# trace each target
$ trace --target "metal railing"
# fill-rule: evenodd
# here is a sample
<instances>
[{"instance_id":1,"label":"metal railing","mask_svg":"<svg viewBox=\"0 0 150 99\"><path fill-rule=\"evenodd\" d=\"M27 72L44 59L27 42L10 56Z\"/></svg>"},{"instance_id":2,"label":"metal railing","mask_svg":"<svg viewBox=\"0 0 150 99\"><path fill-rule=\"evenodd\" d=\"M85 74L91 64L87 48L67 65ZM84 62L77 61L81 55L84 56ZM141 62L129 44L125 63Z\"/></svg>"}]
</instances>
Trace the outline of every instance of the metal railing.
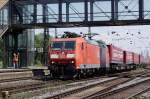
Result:
<instances>
[{"instance_id":1,"label":"metal railing","mask_svg":"<svg viewBox=\"0 0 150 99\"><path fill-rule=\"evenodd\" d=\"M8 29L9 28L8 25L2 25L0 28L0 37L4 36L3 35Z\"/></svg>"}]
</instances>

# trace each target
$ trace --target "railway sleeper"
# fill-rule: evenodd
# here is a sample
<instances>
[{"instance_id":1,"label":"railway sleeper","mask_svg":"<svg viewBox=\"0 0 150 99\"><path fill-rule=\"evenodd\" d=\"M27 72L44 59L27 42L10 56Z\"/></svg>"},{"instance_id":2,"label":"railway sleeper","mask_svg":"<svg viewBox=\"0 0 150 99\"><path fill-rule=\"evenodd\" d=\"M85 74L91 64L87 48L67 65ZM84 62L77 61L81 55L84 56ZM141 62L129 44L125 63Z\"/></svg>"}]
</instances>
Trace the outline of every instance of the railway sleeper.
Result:
<instances>
[{"instance_id":1,"label":"railway sleeper","mask_svg":"<svg viewBox=\"0 0 150 99\"><path fill-rule=\"evenodd\" d=\"M103 93L97 94L98 95L91 97L93 98L90 97L86 99L102 99L106 97L117 93L121 91L126 90L129 88L134 87L132 86L137 86L143 83L148 82L150 81L150 79L149 79L136 83L132 84L118 89L114 90L107 91Z\"/></svg>"}]
</instances>

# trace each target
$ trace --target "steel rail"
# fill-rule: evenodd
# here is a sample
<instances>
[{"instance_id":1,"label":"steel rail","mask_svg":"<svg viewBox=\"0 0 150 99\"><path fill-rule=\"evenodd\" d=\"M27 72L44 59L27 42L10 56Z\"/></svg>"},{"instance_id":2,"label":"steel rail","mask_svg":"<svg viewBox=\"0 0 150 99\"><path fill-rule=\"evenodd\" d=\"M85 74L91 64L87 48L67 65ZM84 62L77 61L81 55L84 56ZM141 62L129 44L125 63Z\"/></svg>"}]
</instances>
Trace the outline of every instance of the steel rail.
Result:
<instances>
[{"instance_id":1,"label":"steel rail","mask_svg":"<svg viewBox=\"0 0 150 99\"><path fill-rule=\"evenodd\" d=\"M149 87L145 89L132 95L126 98L127 99L131 99L136 96L138 96L148 91L150 91L150 87Z\"/></svg>"},{"instance_id":2,"label":"steel rail","mask_svg":"<svg viewBox=\"0 0 150 99\"><path fill-rule=\"evenodd\" d=\"M59 99L64 97L69 96L73 94L78 93L82 91L87 90L94 87L98 86L102 84L104 84L108 82L112 82L111 81L107 81L105 82L94 84L92 84L88 86L84 86L83 88L83 86L76 89L71 90L61 93L51 96L46 97L45 99ZM126 73L122 75L121 75L115 80L123 78L125 76L127 76L128 79L125 81L120 82L114 85L108 87L102 90L101 92L105 92L119 85L127 82L134 79L134 78L138 77L142 75L146 75L144 74L148 72L143 71L141 72L135 73L131 74L133 73L127 73L129 74ZM135 76L130 76L133 75Z\"/></svg>"},{"instance_id":3,"label":"steel rail","mask_svg":"<svg viewBox=\"0 0 150 99\"><path fill-rule=\"evenodd\" d=\"M114 96L114 94L116 94L122 91L126 90L132 87L137 86L144 83L150 83L150 79L146 80L136 83L114 90L107 91L103 93L98 93L97 94L89 97L86 97L86 99L103 99L109 96ZM85 99L85 98L84 99Z\"/></svg>"},{"instance_id":4,"label":"steel rail","mask_svg":"<svg viewBox=\"0 0 150 99\"><path fill-rule=\"evenodd\" d=\"M122 77L118 77L118 78L110 80L104 81L105 82L101 82L94 84L96 83L85 86L80 87L76 89L71 90L61 93L51 96L46 97L45 99L59 99L73 94L78 93L85 90L98 86L102 85L106 83L118 80L122 79L120 78ZM129 81L129 79L126 79L128 80L118 83L117 84L117 85L127 81ZM103 91L113 88L112 87L112 86L107 88ZM130 78L130 80L131 80L131 79ZM115 85L114 84L114 86L115 86Z\"/></svg>"}]
</instances>

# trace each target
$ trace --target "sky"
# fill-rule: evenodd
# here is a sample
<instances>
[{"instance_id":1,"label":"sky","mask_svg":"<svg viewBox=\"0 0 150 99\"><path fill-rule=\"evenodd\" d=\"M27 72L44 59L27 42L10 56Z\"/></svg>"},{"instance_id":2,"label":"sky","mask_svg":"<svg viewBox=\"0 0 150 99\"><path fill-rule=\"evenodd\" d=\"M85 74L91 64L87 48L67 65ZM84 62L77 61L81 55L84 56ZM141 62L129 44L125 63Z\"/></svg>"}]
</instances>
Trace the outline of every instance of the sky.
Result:
<instances>
[{"instance_id":1,"label":"sky","mask_svg":"<svg viewBox=\"0 0 150 99\"><path fill-rule=\"evenodd\" d=\"M99 27L92 27L91 29L91 33L96 33L100 34L96 36L92 39L100 39L104 41L108 44L112 44L128 51L133 51L137 53L141 53L145 56L147 56L148 53L150 56L150 25L144 25L140 26L117 26ZM87 27L78 27L74 28L61 28L57 29L58 36L59 35L61 35L66 31L74 32L80 34L80 32L84 33L85 35L89 31ZM55 29L50 29L49 32L50 35L54 37L55 35ZM42 30L37 30L34 32L38 33L42 33L44 31ZM113 35L112 33L113 31Z\"/></svg>"}]
</instances>

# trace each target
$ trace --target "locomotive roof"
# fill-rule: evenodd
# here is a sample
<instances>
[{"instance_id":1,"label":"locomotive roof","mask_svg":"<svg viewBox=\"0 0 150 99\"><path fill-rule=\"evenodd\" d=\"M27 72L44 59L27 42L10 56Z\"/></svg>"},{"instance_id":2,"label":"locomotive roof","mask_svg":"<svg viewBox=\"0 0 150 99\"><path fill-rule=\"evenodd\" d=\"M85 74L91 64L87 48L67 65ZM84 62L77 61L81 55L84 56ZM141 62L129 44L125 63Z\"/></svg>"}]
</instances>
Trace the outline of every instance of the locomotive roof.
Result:
<instances>
[{"instance_id":1,"label":"locomotive roof","mask_svg":"<svg viewBox=\"0 0 150 99\"><path fill-rule=\"evenodd\" d=\"M55 38L51 40L54 41L74 41L81 38L82 39L86 40L86 42L88 42L90 44L96 45L101 47L105 47L106 49L107 46L105 42L101 40L94 40L92 39L88 40L90 39L85 39L81 37L76 37L78 38Z\"/></svg>"},{"instance_id":2,"label":"locomotive roof","mask_svg":"<svg viewBox=\"0 0 150 99\"><path fill-rule=\"evenodd\" d=\"M106 49L107 46L105 42L101 40L87 40L88 43L102 47L105 47Z\"/></svg>"},{"instance_id":3,"label":"locomotive roof","mask_svg":"<svg viewBox=\"0 0 150 99\"><path fill-rule=\"evenodd\" d=\"M71 40L75 41L77 38L53 38L52 41L73 41ZM77 37L79 38L81 37Z\"/></svg>"},{"instance_id":4,"label":"locomotive roof","mask_svg":"<svg viewBox=\"0 0 150 99\"><path fill-rule=\"evenodd\" d=\"M98 47L98 43L94 40L85 40L90 44L97 45Z\"/></svg>"},{"instance_id":5,"label":"locomotive roof","mask_svg":"<svg viewBox=\"0 0 150 99\"><path fill-rule=\"evenodd\" d=\"M107 45L104 41L100 40L97 40L97 44L98 43L100 47L105 47L106 49Z\"/></svg>"}]
</instances>

